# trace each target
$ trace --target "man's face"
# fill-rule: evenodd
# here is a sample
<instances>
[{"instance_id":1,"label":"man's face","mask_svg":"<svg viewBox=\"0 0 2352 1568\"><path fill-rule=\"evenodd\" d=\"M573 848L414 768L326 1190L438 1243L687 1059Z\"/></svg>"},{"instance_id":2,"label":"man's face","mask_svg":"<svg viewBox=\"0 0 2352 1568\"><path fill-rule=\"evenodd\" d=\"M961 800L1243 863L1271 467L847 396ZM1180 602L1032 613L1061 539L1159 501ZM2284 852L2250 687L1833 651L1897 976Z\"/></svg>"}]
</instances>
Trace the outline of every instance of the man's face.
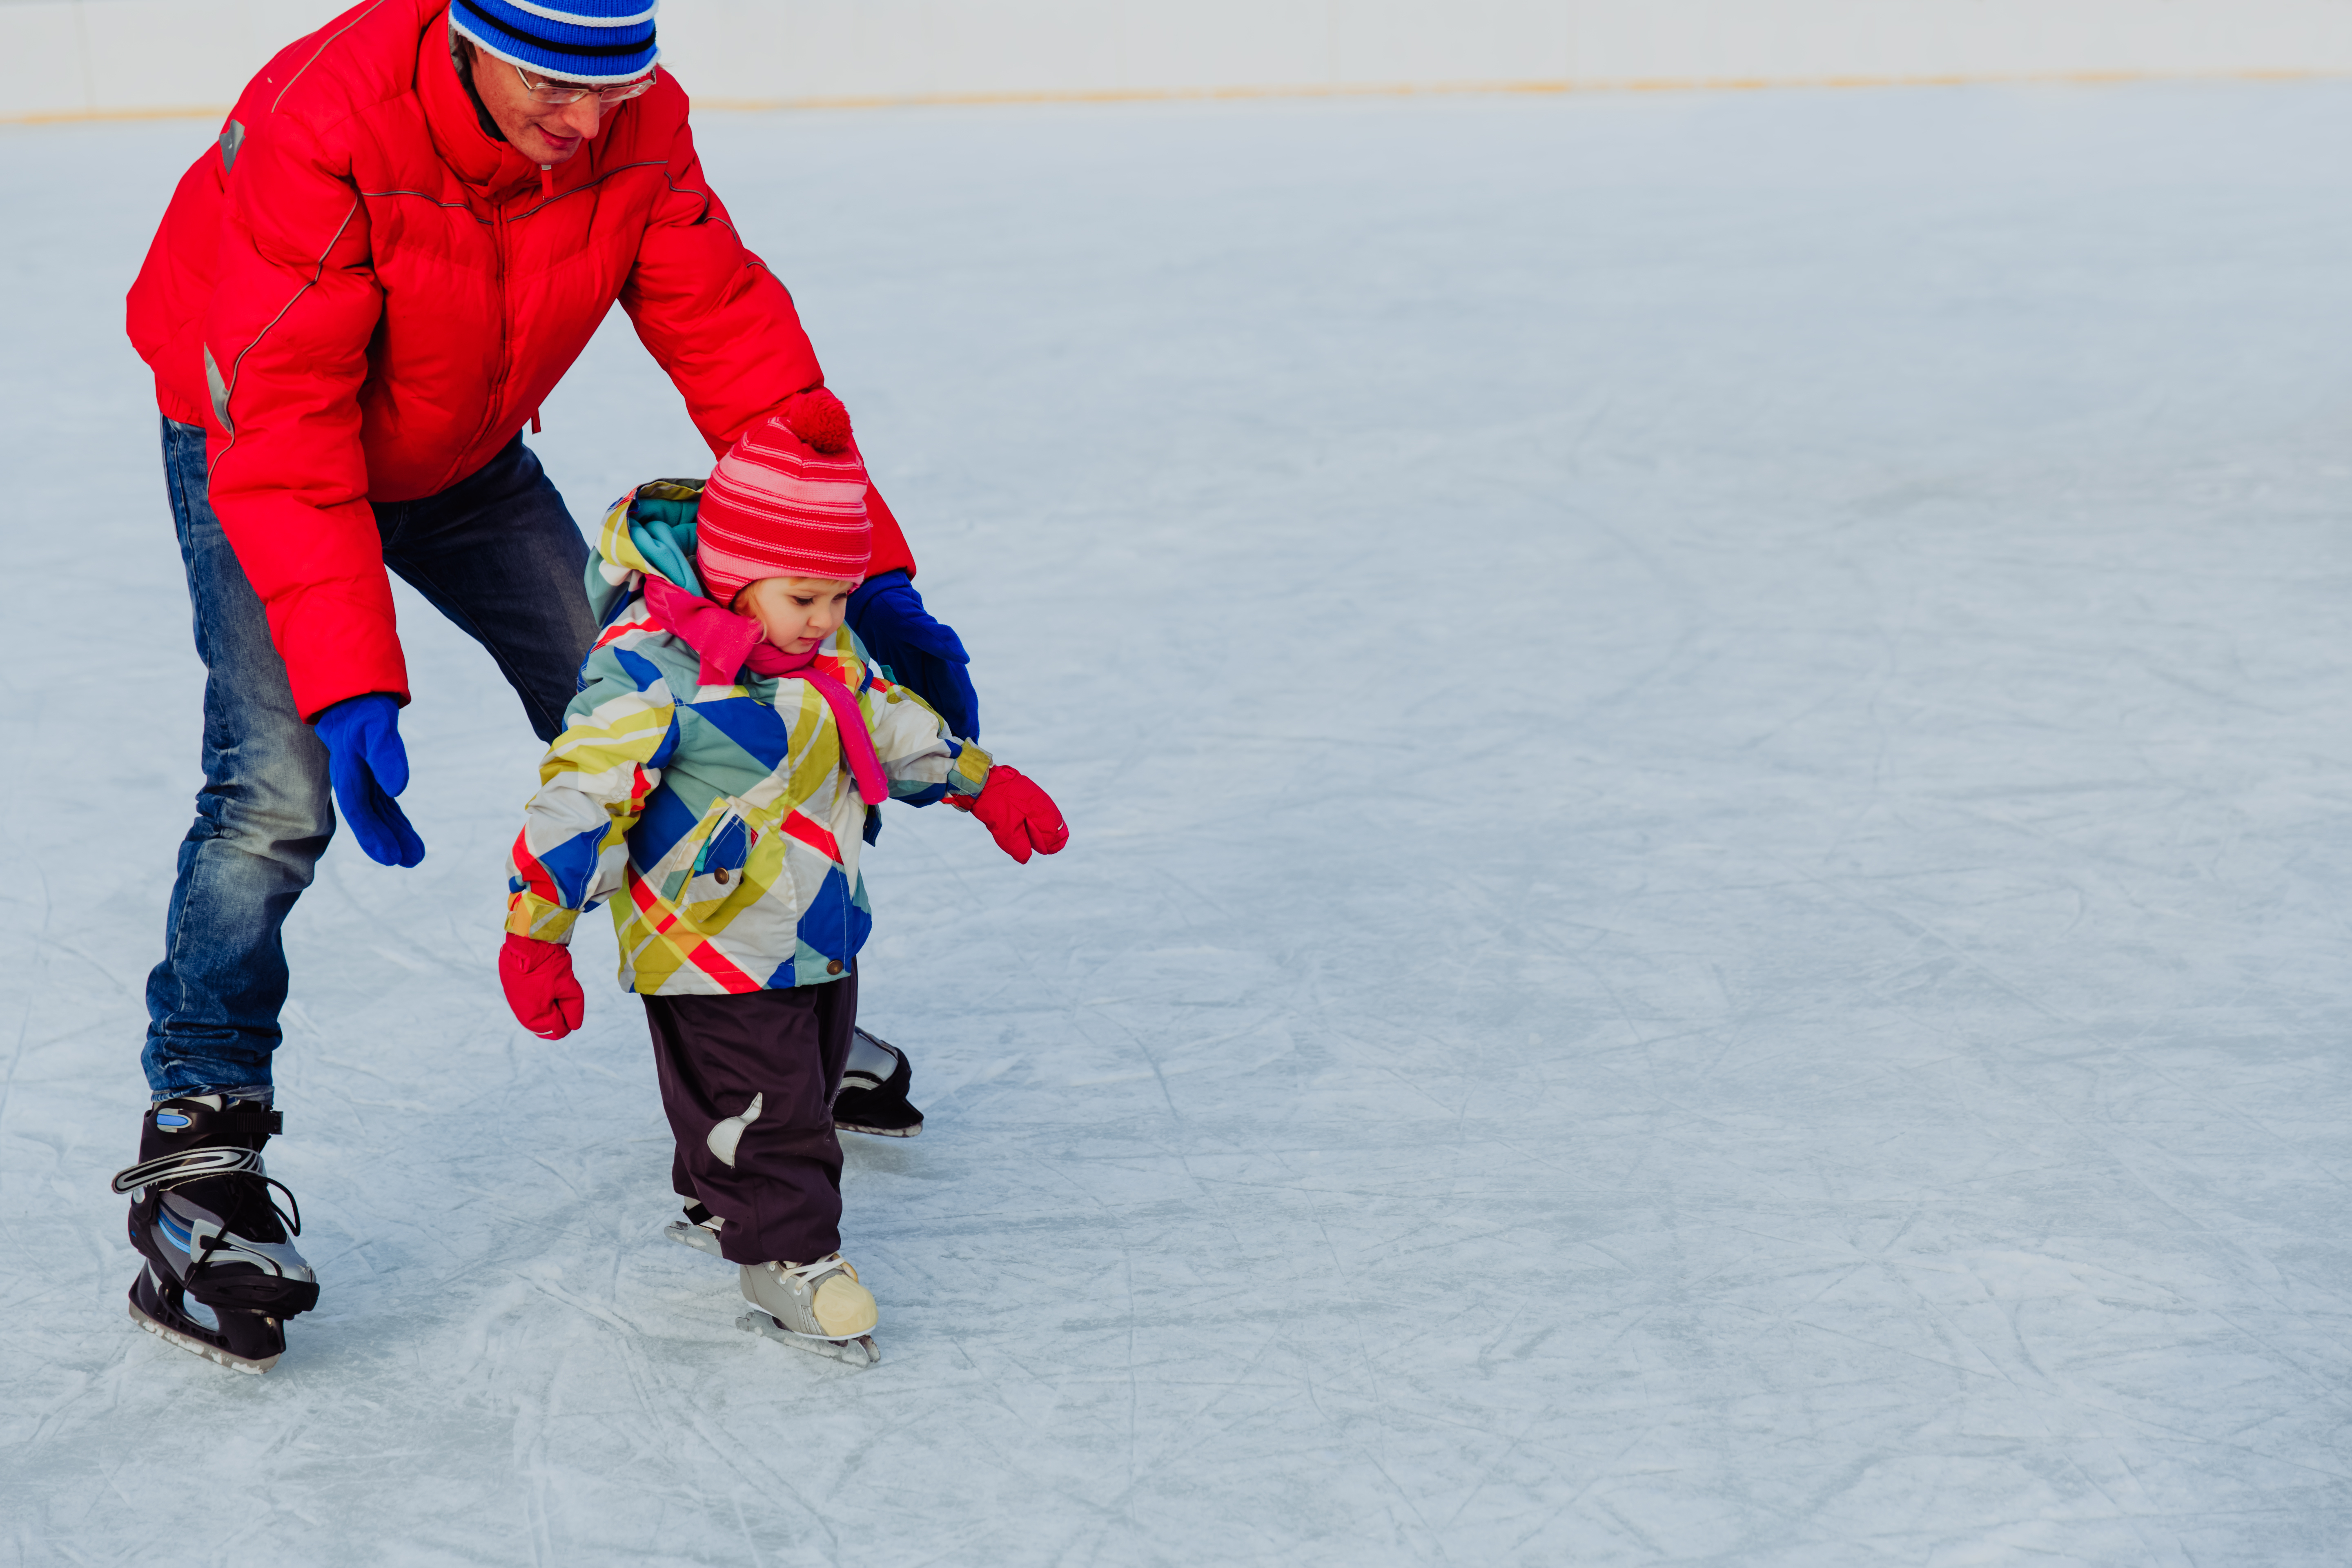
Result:
<instances>
[{"instance_id":1,"label":"man's face","mask_svg":"<svg viewBox=\"0 0 2352 1568\"><path fill-rule=\"evenodd\" d=\"M497 125L518 152L537 164L550 165L566 162L599 132L606 110L593 89L574 103L555 107L535 100L530 88L542 83L574 86L533 73L527 75L510 63L476 48L473 52L472 74L475 88Z\"/></svg>"}]
</instances>

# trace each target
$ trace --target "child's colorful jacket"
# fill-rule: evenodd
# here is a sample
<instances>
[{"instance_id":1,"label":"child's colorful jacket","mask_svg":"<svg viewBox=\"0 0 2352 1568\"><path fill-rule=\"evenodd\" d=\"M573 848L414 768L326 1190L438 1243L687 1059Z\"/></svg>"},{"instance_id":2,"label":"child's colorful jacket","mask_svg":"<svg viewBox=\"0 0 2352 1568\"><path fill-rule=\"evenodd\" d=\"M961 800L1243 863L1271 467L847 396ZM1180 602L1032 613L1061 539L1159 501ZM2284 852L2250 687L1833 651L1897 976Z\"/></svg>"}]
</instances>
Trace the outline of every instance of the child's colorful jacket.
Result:
<instances>
[{"instance_id":1,"label":"child's colorful jacket","mask_svg":"<svg viewBox=\"0 0 2352 1568\"><path fill-rule=\"evenodd\" d=\"M807 679L736 672L733 684L702 685L699 652L662 625L646 601L645 579L657 576L698 596L692 521L699 484L665 479L637 488L608 512L589 573L590 601L605 624L583 667L565 731L551 745L512 856L507 932L565 942L579 913L613 900L624 986L648 994L730 994L823 983L845 973L870 929L869 907L857 866L868 813L849 774L834 711ZM977 795L992 764L986 752L955 738L922 700L889 680L845 626L817 653L815 668L855 693L893 798L927 805L951 793Z\"/></svg>"}]
</instances>

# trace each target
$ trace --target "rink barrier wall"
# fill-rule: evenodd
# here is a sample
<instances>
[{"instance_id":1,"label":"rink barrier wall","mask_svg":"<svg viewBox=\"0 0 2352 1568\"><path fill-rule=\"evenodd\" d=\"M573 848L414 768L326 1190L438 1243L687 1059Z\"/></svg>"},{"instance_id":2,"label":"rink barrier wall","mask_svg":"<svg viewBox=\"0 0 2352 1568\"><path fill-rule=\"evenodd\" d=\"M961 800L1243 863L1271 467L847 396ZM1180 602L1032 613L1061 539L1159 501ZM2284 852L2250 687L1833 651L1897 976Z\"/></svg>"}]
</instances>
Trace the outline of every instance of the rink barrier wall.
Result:
<instances>
[{"instance_id":1,"label":"rink barrier wall","mask_svg":"<svg viewBox=\"0 0 2352 1568\"><path fill-rule=\"evenodd\" d=\"M1942 85L1992 81L2102 82L2174 77L2303 77L2352 74L2352 0L665 0L660 25L665 58L705 107L761 109L1380 94ZM58 63L16 82L0 120L26 121L221 113L271 52L345 8L334 0L0 0L0 58Z\"/></svg>"}]
</instances>

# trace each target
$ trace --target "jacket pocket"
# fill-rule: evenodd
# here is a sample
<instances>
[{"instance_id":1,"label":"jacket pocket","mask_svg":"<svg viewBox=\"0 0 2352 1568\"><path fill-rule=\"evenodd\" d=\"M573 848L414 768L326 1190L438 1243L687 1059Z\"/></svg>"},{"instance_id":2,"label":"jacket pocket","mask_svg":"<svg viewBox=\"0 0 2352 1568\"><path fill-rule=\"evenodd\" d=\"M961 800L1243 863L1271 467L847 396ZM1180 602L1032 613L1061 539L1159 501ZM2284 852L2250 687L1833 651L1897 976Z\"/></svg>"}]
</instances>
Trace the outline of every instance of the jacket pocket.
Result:
<instances>
[{"instance_id":1,"label":"jacket pocket","mask_svg":"<svg viewBox=\"0 0 2352 1568\"><path fill-rule=\"evenodd\" d=\"M748 884L746 869L758 832L746 821L741 803L731 801L706 835L671 900L688 918L698 921L744 892Z\"/></svg>"}]
</instances>

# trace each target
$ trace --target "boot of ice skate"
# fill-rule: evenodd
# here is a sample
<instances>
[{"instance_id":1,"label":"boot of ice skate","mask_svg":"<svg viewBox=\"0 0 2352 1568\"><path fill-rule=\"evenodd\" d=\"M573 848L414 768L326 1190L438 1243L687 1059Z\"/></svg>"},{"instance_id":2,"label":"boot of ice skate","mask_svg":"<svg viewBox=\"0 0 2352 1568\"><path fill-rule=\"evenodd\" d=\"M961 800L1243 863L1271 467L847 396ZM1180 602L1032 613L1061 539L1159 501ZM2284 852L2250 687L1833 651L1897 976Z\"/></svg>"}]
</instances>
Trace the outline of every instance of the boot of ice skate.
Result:
<instances>
[{"instance_id":1,"label":"boot of ice skate","mask_svg":"<svg viewBox=\"0 0 2352 1568\"><path fill-rule=\"evenodd\" d=\"M665 1226L665 1234L668 1238L716 1258L724 1258L719 1235L725 1222L698 1201L688 1201L684 1206L684 1217Z\"/></svg>"},{"instance_id":2,"label":"boot of ice skate","mask_svg":"<svg viewBox=\"0 0 2352 1568\"><path fill-rule=\"evenodd\" d=\"M856 1269L837 1252L804 1266L778 1261L740 1267L741 1296L756 1310L738 1319L737 1327L858 1365L871 1365L881 1358L870 1332L879 1319L875 1298L859 1281Z\"/></svg>"},{"instance_id":3,"label":"boot of ice skate","mask_svg":"<svg viewBox=\"0 0 2352 1568\"><path fill-rule=\"evenodd\" d=\"M259 1374L273 1366L285 1348L284 1320L315 1307L320 1291L312 1271L290 1240L299 1233L299 1205L290 1218L277 1208L268 1189L293 1194L267 1174L259 1150L281 1127L281 1113L260 1102L206 1095L169 1100L149 1110L143 1123L139 1161L113 1177L113 1191L130 1194L129 1235L146 1262L130 1292L130 1315L141 1327L181 1348L237 1371Z\"/></svg>"},{"instance_id":4,"label":"boot of ice skate","mask_svg":"<svg viewBox=\"0 0 2352 1568\"><path fill-rule=\"evenodd\" d=\"M910 1102L911 1067L904 1052L860 1027L854 1032L850 1054L832 1107L835 1130L891 1137L914 1137L921 1131L924 1117Z\"/></svg>"}]
</instances>

